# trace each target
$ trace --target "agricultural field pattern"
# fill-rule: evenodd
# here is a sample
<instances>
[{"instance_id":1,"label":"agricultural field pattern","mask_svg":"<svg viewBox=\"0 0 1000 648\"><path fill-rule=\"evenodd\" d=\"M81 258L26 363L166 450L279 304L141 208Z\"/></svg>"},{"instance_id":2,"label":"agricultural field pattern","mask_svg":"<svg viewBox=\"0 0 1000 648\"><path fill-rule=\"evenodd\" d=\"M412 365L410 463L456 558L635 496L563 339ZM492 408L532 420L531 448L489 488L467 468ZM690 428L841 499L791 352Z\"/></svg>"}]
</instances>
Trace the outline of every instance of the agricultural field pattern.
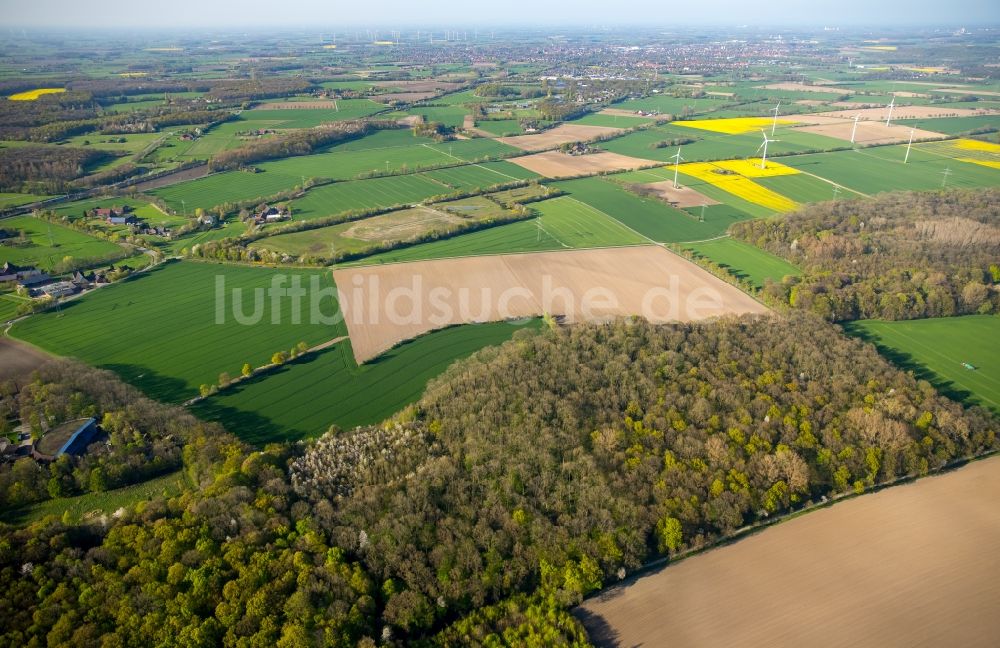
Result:
<instances>
[{"instance_id":1,"label":"agricultural field pattern","mask_svg":"<svg viewBox=\"0 0 1000 648\"><path fill-rule=\"evenodd\" d=\"M164 26L131 33L98 1L107 28L39 26L38 8L19 8L0 47L0 575L11 629L0 628L2 645L454 646L999 645L1000 566L988 555L1000 540L996 502L1000 415L1000 45L997 11L957 1L956 28L943 8L902 8L915 22L886 29L863 23L874 9L827 28L636 26L651 3L619 7L613 20L583 6L567 26L475 27L479 10L447 1L406 25L360 27L362 14L388 22L402 6L356 7L343 25L314 4L315 23L294 29L269 6L219 29L182 26L203 8L182 0ZM548 12L516 0L507 10ZM722 2L741 21L748 10ZM770 6L759 13L790 24Z\"/></svg>"}]
</instances>

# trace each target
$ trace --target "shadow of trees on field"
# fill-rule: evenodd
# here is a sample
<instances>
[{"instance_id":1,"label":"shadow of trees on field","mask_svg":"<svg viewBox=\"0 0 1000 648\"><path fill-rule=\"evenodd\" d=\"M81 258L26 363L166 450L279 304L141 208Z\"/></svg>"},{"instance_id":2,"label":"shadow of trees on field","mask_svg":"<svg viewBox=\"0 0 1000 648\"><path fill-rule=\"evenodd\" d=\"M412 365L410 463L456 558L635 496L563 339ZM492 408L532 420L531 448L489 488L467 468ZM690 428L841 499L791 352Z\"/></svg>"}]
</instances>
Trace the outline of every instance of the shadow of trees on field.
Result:
<instances>
[{"instance_id":1,"label":"shadow of trees on field","mask_svg":"<svg viewBox=\"0 0 1000 648\"><path fill-rule=\"evenodd\" d=\"M180 403L196 395L186 381L159 373L148 367L134 364L124 364L108 363L99 365L99 367L113 372L126 382L131 384L138 388L153 399L173 403Z\"/></svg>"},{"instance_id":2,"label":"shadow of trees on field","mask_svg":"<svg viewBox=\"0 0 1000 648\"><path fill-rule=\"evenodd\" d=\"M974 405L983 406L974 393L957 385L952 381L936 373L917 359L913 355L887 345L879 335L861 327L846 323L843 327L845 333L874 345L880 354L896 366L912 373L915 378L929 382L944 396L968 406ZM956 363L961 362L960 358L956 359Z\"/></svg>"},{"instance_id":3,"label":"shadow of trees on field","mask_svg":"<svg viewBox=\"0 0 1000 648\"><path fill-rule=\"evenodd\" d=\"M220 423L229 431L245 442L260 446L273 442L287 442L301 440L314 435L307 431L283 426L257 411L225 404L221 401L236 397L246 390L287 373L296 365L306 365L316 361L326 353L333 352L335 346L318 352L306 354L244 380L235 383L218 394L193 404L189 409L201 419Z\"/></svg>"},{"instance_id":4,"label":"shadow of trees on field","mask_svg":"<svg viewBox=\"0 0 1000 648\"><path fill-rule=\"evenodd\" d=\"M572 610L572 614L582 623L592 644L599 648L622 648L617 631L601 616L581 607L577 607Z\"/></svg>"}]
</instances>

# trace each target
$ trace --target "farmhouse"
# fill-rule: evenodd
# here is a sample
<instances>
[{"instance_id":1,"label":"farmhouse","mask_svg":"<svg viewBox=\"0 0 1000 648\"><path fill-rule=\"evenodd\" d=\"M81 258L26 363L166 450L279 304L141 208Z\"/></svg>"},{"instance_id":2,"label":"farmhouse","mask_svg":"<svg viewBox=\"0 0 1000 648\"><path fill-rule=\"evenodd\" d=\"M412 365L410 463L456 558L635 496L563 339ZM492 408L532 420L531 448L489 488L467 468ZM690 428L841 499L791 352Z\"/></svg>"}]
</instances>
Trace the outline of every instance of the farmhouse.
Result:
<instances>
[{"instance_id":1,"label":"farmhouse","mask_svg":"<svg viewBox=\"0 0 1000 648\"><path fill-rule=\"evenodd\" d=\"M107 208L97 208L93 210L93 216L97 218L105 219L108 224L129 224L139 222L135 216L130 214L132 208L127 205L123 206L114 206Z\"/></svg>"},{"instance_id":2,"label":"farmhouse","mask_svg":"<svg viewBox=\"0 0 1000 648\"><path fill-rule=\"evenodd\" d=\"M291 210L284 206L275 206L259 205L254 215L254 222L259 225L266 223L270 223L283 221L291 219Z\"/></svg>"},{"instance_id":3,"label":"farmhouse","mask_svg":"<svg viewBox=\"0 0 1000 648\"><path fill-rule=\"evenodd\" d=\"M34 446L32 450L32 455L35 459L43 461L52 461L65 454L82 454L97 434L98 430L95 418L82 418L65 422L45 433Z\"/></svg>"},{"instance_id":4,"label":"farmhouse","mask_svg":"<svg viewBox=\"0 0 1000 648\"><path fill-rule=\"evenodd\" d=\"M71 281L60 281L47 284L41 287L39 290L43 295L55 298L67 296L75 293L78 289L78 285Z\"/></svg>"},{"instance_id":5,"label":"farmhouse","mask_svg":"<svg viewBox=\"0 0 1000 648\"><path fill-rule=\"evenodd\" d=\"M37 272L36 273L20 277L17 281L18 286L29 290L37 288L51 281L52 279L47 273Z\"/></svg>"},{"instance_id":6,"label":"farmhouse","mask_svg":"<svg viewBox=\"0 0 1000 648\"><path fill-rule=\"evenodd\" d=\"M33 276L42 274L39 270L31 266L18 266L9 262L5 262L0 268L0 282L5 281L17 281L28 278Z\"/></svg>"}]
</instances>

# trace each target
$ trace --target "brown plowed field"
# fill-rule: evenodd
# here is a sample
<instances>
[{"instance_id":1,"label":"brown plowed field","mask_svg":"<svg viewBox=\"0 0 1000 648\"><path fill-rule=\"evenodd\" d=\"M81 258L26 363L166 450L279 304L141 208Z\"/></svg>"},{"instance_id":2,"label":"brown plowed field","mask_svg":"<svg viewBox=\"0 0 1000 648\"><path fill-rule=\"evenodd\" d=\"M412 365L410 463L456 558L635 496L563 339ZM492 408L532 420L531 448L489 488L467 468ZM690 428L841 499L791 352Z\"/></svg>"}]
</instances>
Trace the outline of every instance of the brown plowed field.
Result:
<instances>
[{"instance_id":1,"label":"brown plowed field","mask_svg":"<svg viewBox=\"0 0 1000 648\"><path fill-rule=\"evenodd\" d=\"M605 319L618 316L639 315L656 322L688 321L726 314L768 313L766 308L746 294L690 262L656 245L635 247L503 255L424 261L337 270L333 271L356 360L363 363L400 342L448 325L540 316L545 313L564 316L567 323Z\"/></svg>"},{"instance_id":2,"label":"brown plowed field","mask_svg":"<svg viewBox=\"0 0 1000 648\"><path fill-rule=\"evenodd\" d=\"M654 160L647 160L604 151L585 155L571 155L558 151L547 151L542 153L512 158L508 160L540 175L551 178L569 177L606 171L629 170L664 164Z\"/></svg>"},{"instance_id":3,"label":"brown plowed field","mask_svg":"<svg viewBox=\"0 0 1000 648\"><path fill-rule=\"evenodd\" d=\"M576 609L596 645L684 648L710 646L770 647L774 646L847 647L960 646L964 648L992 647L1000 644L1000 524L1000 457L994 457L933 477L867 495L815 511L604 592Z\"/></svg>"}]
</instances>

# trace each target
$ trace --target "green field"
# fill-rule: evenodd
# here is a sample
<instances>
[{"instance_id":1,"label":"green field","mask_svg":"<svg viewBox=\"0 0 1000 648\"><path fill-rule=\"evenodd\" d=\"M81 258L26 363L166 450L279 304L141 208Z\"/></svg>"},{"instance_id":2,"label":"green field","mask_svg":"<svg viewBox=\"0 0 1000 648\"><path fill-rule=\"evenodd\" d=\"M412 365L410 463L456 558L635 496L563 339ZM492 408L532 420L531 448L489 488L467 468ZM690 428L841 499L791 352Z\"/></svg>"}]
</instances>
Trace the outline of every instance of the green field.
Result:
<instances>
[{"instance_id":1,"label":"green field","mask_svg":"<svg viewBox=\"0 0 1000 648\"><path fill-rule=\"evenodd\" d=\"M849 189L869 194L894 190L925 190L938 189L943 186L968 188L994 186L1000 182L1000 175L997 170L952 159L937 152L940 146L933 143L925 145L914 145L908 163L903 163L906 146L893 145L838 152L783 157L779 160L784 164L835 182ZM955 157L962 157L955 151Z\"/></svg>"},{"instance_id":2,"label":"green field","mask_svg":"<svg viewBox=\"0 0 1000 648\"><path fill-rule=\"evenodd\" d=\"M476 128L487 132L497 136L512 135L519 135L524 133L519 120L515 119L504 119L502 120L484 120L476 122Z\"/></svg>"},{"instance_id":3,"label":"green field","mask_svg":"<svg viewBox=\"0 0 1000 648\"><path fill-rule=\"evenodd\" d=\"M577 125L587 125L625 129L651 123L655 119L651 117L631 116L611 115L595 113L590 113L580 118L566 123Z\"/></svg>"},{"instance_id":4,"label":"green field","mask_svg":"<svg viewBox=\"0 0 1000 648\"><path fill-rule=\"evenodd\" d=\"M25 246L0 245L0 264L8 261L17 265L31 265L48 270L68 256L77 260L102 258L125 253L124 249L118 245L66 227L30 216L19 216L3 220L0 224L3 229L17 233L23 231L28 236L29 244Z\"/></svg>"},{"instance_id":5,"label":"green field","mask_svg":"<svg viewBox=\"0 0 1000 648\"><path fill-rule=\"evenodd\" d=\"M703 229L704 235L692 240L702 240L723 234L732 222L753 217L765 218L773 215L773 211L767 208L748 201L702 180L681 174L678 179L681 185L690 187L722 205L711 205L705 211L705 222L714 224ZM617 183L649 183L674 180L674 171L672 166L665 166L611 175L608 179ZM684 210L693 213L701 214L700 208L695 207ZM724 218L721 222L715 223L712 216ZM725 210L721 209L722 206L729 207Z\"/></svg>"},{"instance_id":6,"label":"green field","mask_svg":"<svg viewBox=\"0 0 1000 648\"><path fill-rule=\"evenodd\" d=\"M679 115L686 112L690 114L709 112L718 108L731 100L724 98L702 98L676 97L665 95L656 95L642 98L628 100L612 105L613 108L628 110L658 111L661 113Z\"/></svg>"},{"instance_id":7,"label":"green field","mask_svg":"<svg viewBox=\"0 0 1000 648\"><path fill-rule=\"evenodd\" d=\"M420 397L428 382L454 362L486 346L502 343L523 327L502 322L459 326L433 332L399 346L359 367L355 362L348 340L284 366L274 372L240 383L216 396L199 403L191 409L202 419L218 421L245 440L258 444L319 436L332 424L348 429L360 425L377 423ZM527 326L538 327L538 320L533 320Z\"/></svg>"},{"instance_id":8,"label":"green field","mask_svg":"<svg viewBox=\"0 0 1000 648\"><path fill-rule=\"evenodd\" d=\"M656 143L680 139L696 141L682 145L682 157L689 162L753 157L762 143L762 136L759 130L743 134L726 134L672 124L666 124L634 132L602 143L601 147L609 151L640 158L657 160L668 162L676 152L677 146L655 147ZM774 137L779 140L769 147L769 156L844 148L846 143L840 140L797 130L788 126L779 126Z\"/></svg>"},{"instance_id":9,"label":"green field","mask_svg":"<svg viewBox=\"0 0 1000 648\"><path fill-rule=\"evenodd\" d=\"M0 322L4 322L16 316L17 309L20 304L28 302L30 298L24 298L8 292L0 293Z\"/></svg>"},{"instance_id":10,"label":"green field","mask_svg":"<svg viewBox=\"0 0 1000 648\"><path fill-rule=\"evenodd\" d=\"M968 404L980 404L1000 415L1000 346L996 342L1000 334L1000 317L985 315L889 322L870 320L855 322L844 326L847 332L875 344L884 355L898 365L931 382L944 394ZM967 369L962 363L972 364L976 369Z\"/></svg>"},{"instance_id":11,"label":"green field","mask_svg":"<svg viewBox=\"0 0 1000 648\"><path fill-rule=\"evenodd\" d=\"M537 178L538 175L517 165L502 160L499 161L453 167L427 172L423 174L447 185L456 190L467 190L484 188L520 180Z\"/></svg>"},{"instance_id":12,"label":"green field","mask_svg":"<svg viewBox=\"0 0 1000 648\"><path fill-rule=\"evenodd\" d=\"M738 209L728 208L723 210L706 208L704 222L700 221L700 208L693 213L675 208L658 199L642 197L630 192L619 184L608 179L586 178L556 183L552 185L568 192L574 197L590 205L653 241L668 242L698 241L722 235L733 221L746 219L747 215Z\"/></svg>"},{"instance_id":13,"label":"green field","mask_svg":"<svg viewBox=\"0 0 1000 648\"><path fill-rule=\"evenodd\" d=\"M790 175L785 175L762 178L754 178L753 181L758 184L800 203L820 202L834 199L835 190L837 199L849 199L861 197L860 195L842 187L838 191L832 183L804 173Z\"/></svg>"},{"instance_id":14,"label":"green field","mask_svg":"<svg viewBox=\"0 0 1000 648\"><path fill-rule=\"evenodd\" d=\"M364 265L443 258L575 248L586 248L642 244L647 241L643 238L592 207L569 196L563 196L531 204L532 208L539 214L538 218L503 225L450 238L374 255L358 263Z\"/></svg>"},{"instance_id":15,"label":"green field","mask_svg":"<svg viewBox=\"0 0 1000 648\"><path fill-rule=\"evenodd\" d=\"M462 127L465 116L471 113L470 110L460 105L448 105L446 106L423 106L411 108L406 112L411 115L420 115L428 122L438 122L450 127ZM435 101L440 101L440 99L435 99Z\"/></svg>"},{"instance_id":16,"label":"green field","mask_svg":"<svg viewBox=\"0 0 1000 648\"><path fill-rule=\"evenodd\" d=\"M43 200L51 196L19 193L8 193L0 192L0 209L22 205Z\"/></svg>"},{"instance_id":17,"label":"green field","mask_svg":"<svg viewBox=\"0 0 1000 648\"><path fill-rule=\"evenodd\" d=\"M143 501L147 501L164 496L175 496L187 487L183 474L179 471L166 474L141 483L104 492L94 492L72 497L57 498L18 508L4 511L0 517L5 523L23 525L51 516L60 518L67 513L72 520L78 522L86 516L101 514L111 515L120 508L132 506Z\"/></svg>"},{"instance_id":18,"label":"green field","mask_svg":"<svg viewBox=\"0 0 1000 648\"><path fill-rule=\"evenodd\" d=\"M358 119L384 110L385 106L367 99L341 99L337 101L338 110L310 108L275 109L269 108L269 103L263 103L251 110L242 112L239 119L256 122L264 121L272 123L271 128L289 129L294 128L309 128L325 123L345 120Z\"/></svg>"},{"instance_id":19,"label":"green field","mask_svg":"<svg viewBox=\"0 0 1000 648\"><path fill-rule=\"evenodd\" d=\"M365 218L303 231L281 234L256 241L252 246L292 256L309 255L328 258L335 253L345 253L370 255L393 245L430 235L445 236L452 232L474 227L485 221L511 215L505 209L483 197L477 196L461 200L398 210Z\"/></svg>"},{"instance_id":20,"label":"green field","mask_svg":"<svg viewBox=\"0 0 1000 648\"><path fill-rule=\"evenodd\" d=\"M352 210L366 209L416 203L432 196L450 193L451 189L420 174L405 175L335 183L314 188L308 191L304 197L292 202L294 220L308 220L337 214Z\"/></svg>"},{"instance_id":21,"label":"green field","mask_svg":"<svg viewBox=\"0 0 1000 648\"><path fill-rule=\"evenodd\" d=\"M896 123L907 126L951 135L965 133L978 129L1000 129L1000 115L975 115L977 116L949 117L908 120L900 120Z\"/></svg>"},{"instance_id":22,"label":"green field","mask_svg":"<svg viewBox=\"0 0 1000 648\"><path fill-rule=\"evenodd\" d=\"M292 323L292 299L283 299L276 310L264 292L275 276L297 277L308 291L311 277L319 277L321 287L333 287L331 276L321 271L278 272L273 270L192 262L173 262L94 292L64 305L61 311L35 315L15 325L10 334L59 355L75 357L90 364L112 370L153 397L175 403L196 395L200 384L214 384L223 370L238 375L244 361L257 366L267 363L274 352L289 349L301 340L311 346L347 334L343 324L310 324L310 304L315 303L307 297L301 301L301 324ZM253 290L260 289L261 320L255 325L242 325L234 318L234 288L242 288L242 312L249 316L255 311ZM224 324L217 323L216 277L225 280ZM326 315L334 312L336 296L324 298L320 306Z\"/></svg>"},{"instance_id":23,"label":"green field","mask_svg":"<svg viewBox=\"0 0 1000 648\"><path fill-rule=\"evenodd\" d=\"M800 271L797 267L778 257L744 242L727 237L703 242L683 245L683 247L724 267L735 276L749 281L759 288L763 287L766 279L779 283L787 275L799 275Z\"/></svg>"},{"instance_id":24,"label":"green field","mask_svg":"<svg viewBox=\"0 0 1000 648\"><path fill-rule=\"evenodd\" d=\"M238 202L267 197L293 188L301 183L301 176L271 171L252 173L240 171L227 171L157 189L150 193L165 201L170 209L180 214L186 212L190 217L196 208L208 209L226 202Z\"/></svg>"}]
</instances>

